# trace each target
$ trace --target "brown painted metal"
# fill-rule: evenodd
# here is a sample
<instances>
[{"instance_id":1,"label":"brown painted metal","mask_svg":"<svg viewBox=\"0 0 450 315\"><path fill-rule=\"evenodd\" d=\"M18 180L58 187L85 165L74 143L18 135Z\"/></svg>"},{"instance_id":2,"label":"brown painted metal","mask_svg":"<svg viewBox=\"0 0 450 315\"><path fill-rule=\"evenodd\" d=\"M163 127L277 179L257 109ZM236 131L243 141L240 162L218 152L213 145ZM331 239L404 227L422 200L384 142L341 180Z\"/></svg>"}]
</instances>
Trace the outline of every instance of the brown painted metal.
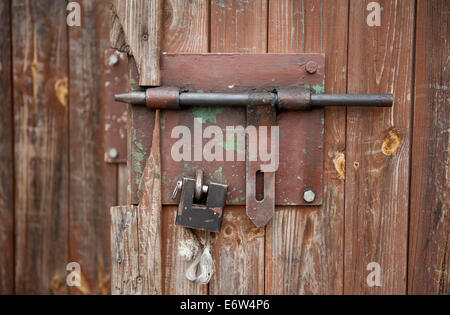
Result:
<instances>
[{"instance_id":1,"label":"brown painted metal","mask_svg":"<svg viewBox=\"0 0 450 315\"><path fill-rule=\"evenodd\" d=\"M175 87L199 93L220 92L228 93L255 92L270 92L277 88L302 87L310 88L313 93L324 93L325 56L321 54L163 54L161 62L162 85ZM203 131L207 126L216 125L225 130L227 126L247 126L246 112L244 108L218 107L195 107L174 111L165 109L161 113L162 204L171 205L177 204L171 199L173 190L180 175L192 175L197 168L205 169L205 176L213 181L228 183L227 205L246 205L246 179L245 150L241 150L239 146L224 139L223 148L234 152L235 162L217 162L195 161L193 154L190 161L174 162L171 156L172 145L180 139L171 137L173 128L177 126L187 126L194 134L194 118L203 122ZM280 131L280 165L276 178L275 205L321 205L323 196L323 150L324 114L322 109L315 109L307 112L281 112L278 116ZM130 145L131 162L130 169L131 199L134 204L139 202L137 192L138 186L151 143L151 134L155 118L152 112L144 107L135 112L136 118ZM313 203L306 203L303 199L303 191L309 187L313 187L317 197ZM318 68L314 74L309 74L306 70L306 64L310 61L317 62ZM195 145L192 140L192 153ZM207 143L208 139L204 139L203 144Z\"/></svg>"},{"instance_id":2,"label":"brown painted metal","mask_svg":"<svg viewBox=\"0 0 450 315\"><path fill-rule=\"evenodd\" d=\"M281 88L277 91L279 96L278 108L281 110L307 110L311 109L310 101L311 95L310 90L305 88L301 89L293 88Z\"/></svg>"},{"instance_id":3,"label":"brown painted metal","mask_svg":"<svg viewBox=\"0 0 450 315\"><path fill-rule=\"evenodd\" d=\"M257 146L260 141L258 126L267 126L267 136L263 138L271 139L271 126L277 126L277 117L276 108L270 104L257 104L247 106L247 123L249 127L256 127L255 131L257 138L252 140L250 135L247 133L246 150L246 212L251 221L258 227L264 227L273 217L275 209L275 193L276 189L275 184L276 172L264 172L260 166L268 163L261 161L258 154L255 162L251 157L251 142L256 142ZM263 178L262 183L264 196L257 196L257 172L263 173ZM270 147L271 141L267 141L267 147Z\"/></svg>"},{"instance_id":4,"label":"brown painted metal","mask_svg":"<svg viewBox=\"0 0 450 315\"><path fill-rule=\"evenodd\" d=\"M108 49L105 54L104 58L104 62L107 66L105 73L105 87L104 91L106 99L112 100L105 108L105 161L108 163L127 163L127 132L128 110L128 105L118 102L113 101L113 96L118 93L127 89L128 85L128 58L126 54L118 52L112 49Z\"/></svg>"},{"instance_id":5,"label":"brown painted metal","mask_svg":"<svg viewBox=\"0 0 450 315\"><path fill-rule=\"evenodd\" d=\"M160 87L158 88L150 88L146 90L146 103L147 107L157 109L179 109L179 89L175 87Z\"/></svg>"}]
</instances>

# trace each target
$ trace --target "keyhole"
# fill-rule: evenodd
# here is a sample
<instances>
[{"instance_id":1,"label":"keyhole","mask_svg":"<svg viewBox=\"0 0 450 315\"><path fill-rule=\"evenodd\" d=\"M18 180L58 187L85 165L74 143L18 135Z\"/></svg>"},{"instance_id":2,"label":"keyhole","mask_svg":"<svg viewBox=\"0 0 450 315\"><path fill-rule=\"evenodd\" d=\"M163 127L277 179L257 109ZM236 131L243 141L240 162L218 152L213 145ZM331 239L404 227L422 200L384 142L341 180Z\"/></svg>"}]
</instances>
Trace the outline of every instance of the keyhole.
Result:
<instances>
[{"instance_id":1,"label":"keyhole","mask_svg":"<svg viewBox=\"0 0 450 315\"><path fill-rule=\"evenodd\" d=\"M263 201L265 197L264 188L264 172L258 171L256 174L256 183L255 196L257 201Z\"/></svg>"}]
</instances>

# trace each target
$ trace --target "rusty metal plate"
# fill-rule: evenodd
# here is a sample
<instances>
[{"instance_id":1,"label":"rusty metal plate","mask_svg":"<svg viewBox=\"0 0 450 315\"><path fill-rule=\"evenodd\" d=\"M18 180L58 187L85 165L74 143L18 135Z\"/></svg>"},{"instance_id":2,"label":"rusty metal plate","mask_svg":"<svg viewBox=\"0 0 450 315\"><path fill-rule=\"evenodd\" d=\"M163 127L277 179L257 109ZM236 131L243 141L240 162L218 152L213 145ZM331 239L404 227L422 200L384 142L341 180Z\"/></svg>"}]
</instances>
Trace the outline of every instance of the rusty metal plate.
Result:
<instances>
[{"instance_id":1,"label":"rusty metal plate","mask_svg":"<svg viewBox=\"0 0 450 315\"><path fill-rule=\"evenodd\" d=\"M175 86L200 93L207 92L246 92L251 90L265 91L280 87L306 86L314 93L324 93L325 71L325 57L321 54L163 54L161 63L162 86ZM321 205L323 198L323 157L324 111L319 109L305 112L286 112L278 113L278 120L280 128L280 162L276 177L275 205ZM162 111L161 124L162 202L167 205L175 204L171 197L173 189L180 175L193 175L198 167L205 171L205 179L226 183L229 187L227 201L227 205L246 205L246 168L245 161L227 161L219 162L195 161L194 153L189 161L175 162L171 155L172 146L180 139L171 137L173 129L178 126L187 126L194 135L194 120L202 122L202 132L209 126L219 126L223 131L228 126L247 126L246 112L244 108L207 108L201 107L172 111ZM129 156L130 170L130 190L132 204L138 204L138 187L151 145L154 115L153 111L140 107L133 107L130 112L130 152ZM306 189L313 189L316 194L315 202L307 203L303 200L303 194ZM232 142L228 143L225 139L221 146L228 151L239 151L240 146ZM317 71L311 74L306 71L306 64L311 61L317 64ZM194 152L194 140L190 150ZM206 144L209 139L204 139L202 145Z\"/></svg>"},{"instance_id":2,"label":"rusty metal plate","mask_svg":"<svg viewBox=\"0 0 450 315\"><path fill-rule=\"evenodd\" d=\"M105 77L105 90L106 98L112 101L105 106L105 161L108 163L127 163L127 132L128 110L128 105L114 101L114 95L128 89L128 58L126 54L120 53L113 49L108 49L104 55L104 62L106 66Z\"/></svg>"}]
</instances>

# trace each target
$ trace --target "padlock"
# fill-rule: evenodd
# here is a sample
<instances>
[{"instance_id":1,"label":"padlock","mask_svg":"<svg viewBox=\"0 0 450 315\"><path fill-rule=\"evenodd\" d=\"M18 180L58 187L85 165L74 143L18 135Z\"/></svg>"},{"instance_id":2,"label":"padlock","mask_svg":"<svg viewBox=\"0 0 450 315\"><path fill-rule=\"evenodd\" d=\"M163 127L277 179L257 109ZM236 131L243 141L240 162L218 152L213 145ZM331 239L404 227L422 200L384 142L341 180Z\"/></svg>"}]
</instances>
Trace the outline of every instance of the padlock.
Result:
<instances>
[{"instance_id":1,"label":"padlock","mask_svg":"<svg viewBox=\"0 0 450 315\"><path fill-rule=\"evenodd\" d=\"M209 185L203 185L203 170L197 170L195 178L184 176L177 182L172 198L176 199L179 191L181 191L181 195L175 223L181 226L201 230L213 232L220 232L223 218L223 215L227 194L228 185L210 181Z\"/></svg>"}]
</instances>

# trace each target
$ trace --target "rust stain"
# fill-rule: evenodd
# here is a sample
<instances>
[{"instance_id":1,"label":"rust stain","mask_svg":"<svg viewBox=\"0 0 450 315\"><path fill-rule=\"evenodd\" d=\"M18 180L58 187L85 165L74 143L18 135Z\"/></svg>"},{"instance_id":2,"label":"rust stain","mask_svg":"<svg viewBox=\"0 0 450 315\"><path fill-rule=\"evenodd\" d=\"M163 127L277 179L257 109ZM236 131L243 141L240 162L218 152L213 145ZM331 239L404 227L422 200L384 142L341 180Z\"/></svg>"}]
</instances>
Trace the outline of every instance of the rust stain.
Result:
<instances>
[{"instance_id":1,"label":"rust stain","mask_svg":"<svg viewBox=\"0 0 450 315\"><path fill-rule=\"evenodd\" d=\"M397 152L401 145L403 140L402 136L399 131L395 130L391 130L387 136L385 138L382 145L382 152L387 156L391 156L395 154Z\"/></svg>"},{"instance_id":2,"label":"rust stain","mask_svg":"<svg viewBox=\"0 0 450 315\"><path fill-rule=\"evenodd\" d=\"M54 87L56 96L59 102L65 107L69 106L68 105L68 84L67 79L61 79L56 82Z\"/></svg>"},{"instance_id":3,"label":"rust stain","mask_svg":"<svg viewBox=\"0 0 450 315\"><path fill-rule=\"evenodd\" d=\"M339 175L339 178L343 180L345 179L345 164L346 162L344 153L340 152L338 153L336 153L333 159L333 161L335 168Z\"/></svg>"},{"instance_id":4,"label":"rust stain","mask_svg":"<svg viewBox=\"0 0 450 315\"><path fill-rule=\"evenodd\" d=\"M265 235L265 229L263 228L253 228L249 230L247 234L248 240L250 240L250 241L255 239L264 237Z\"/></svg>"}]
</instances>

